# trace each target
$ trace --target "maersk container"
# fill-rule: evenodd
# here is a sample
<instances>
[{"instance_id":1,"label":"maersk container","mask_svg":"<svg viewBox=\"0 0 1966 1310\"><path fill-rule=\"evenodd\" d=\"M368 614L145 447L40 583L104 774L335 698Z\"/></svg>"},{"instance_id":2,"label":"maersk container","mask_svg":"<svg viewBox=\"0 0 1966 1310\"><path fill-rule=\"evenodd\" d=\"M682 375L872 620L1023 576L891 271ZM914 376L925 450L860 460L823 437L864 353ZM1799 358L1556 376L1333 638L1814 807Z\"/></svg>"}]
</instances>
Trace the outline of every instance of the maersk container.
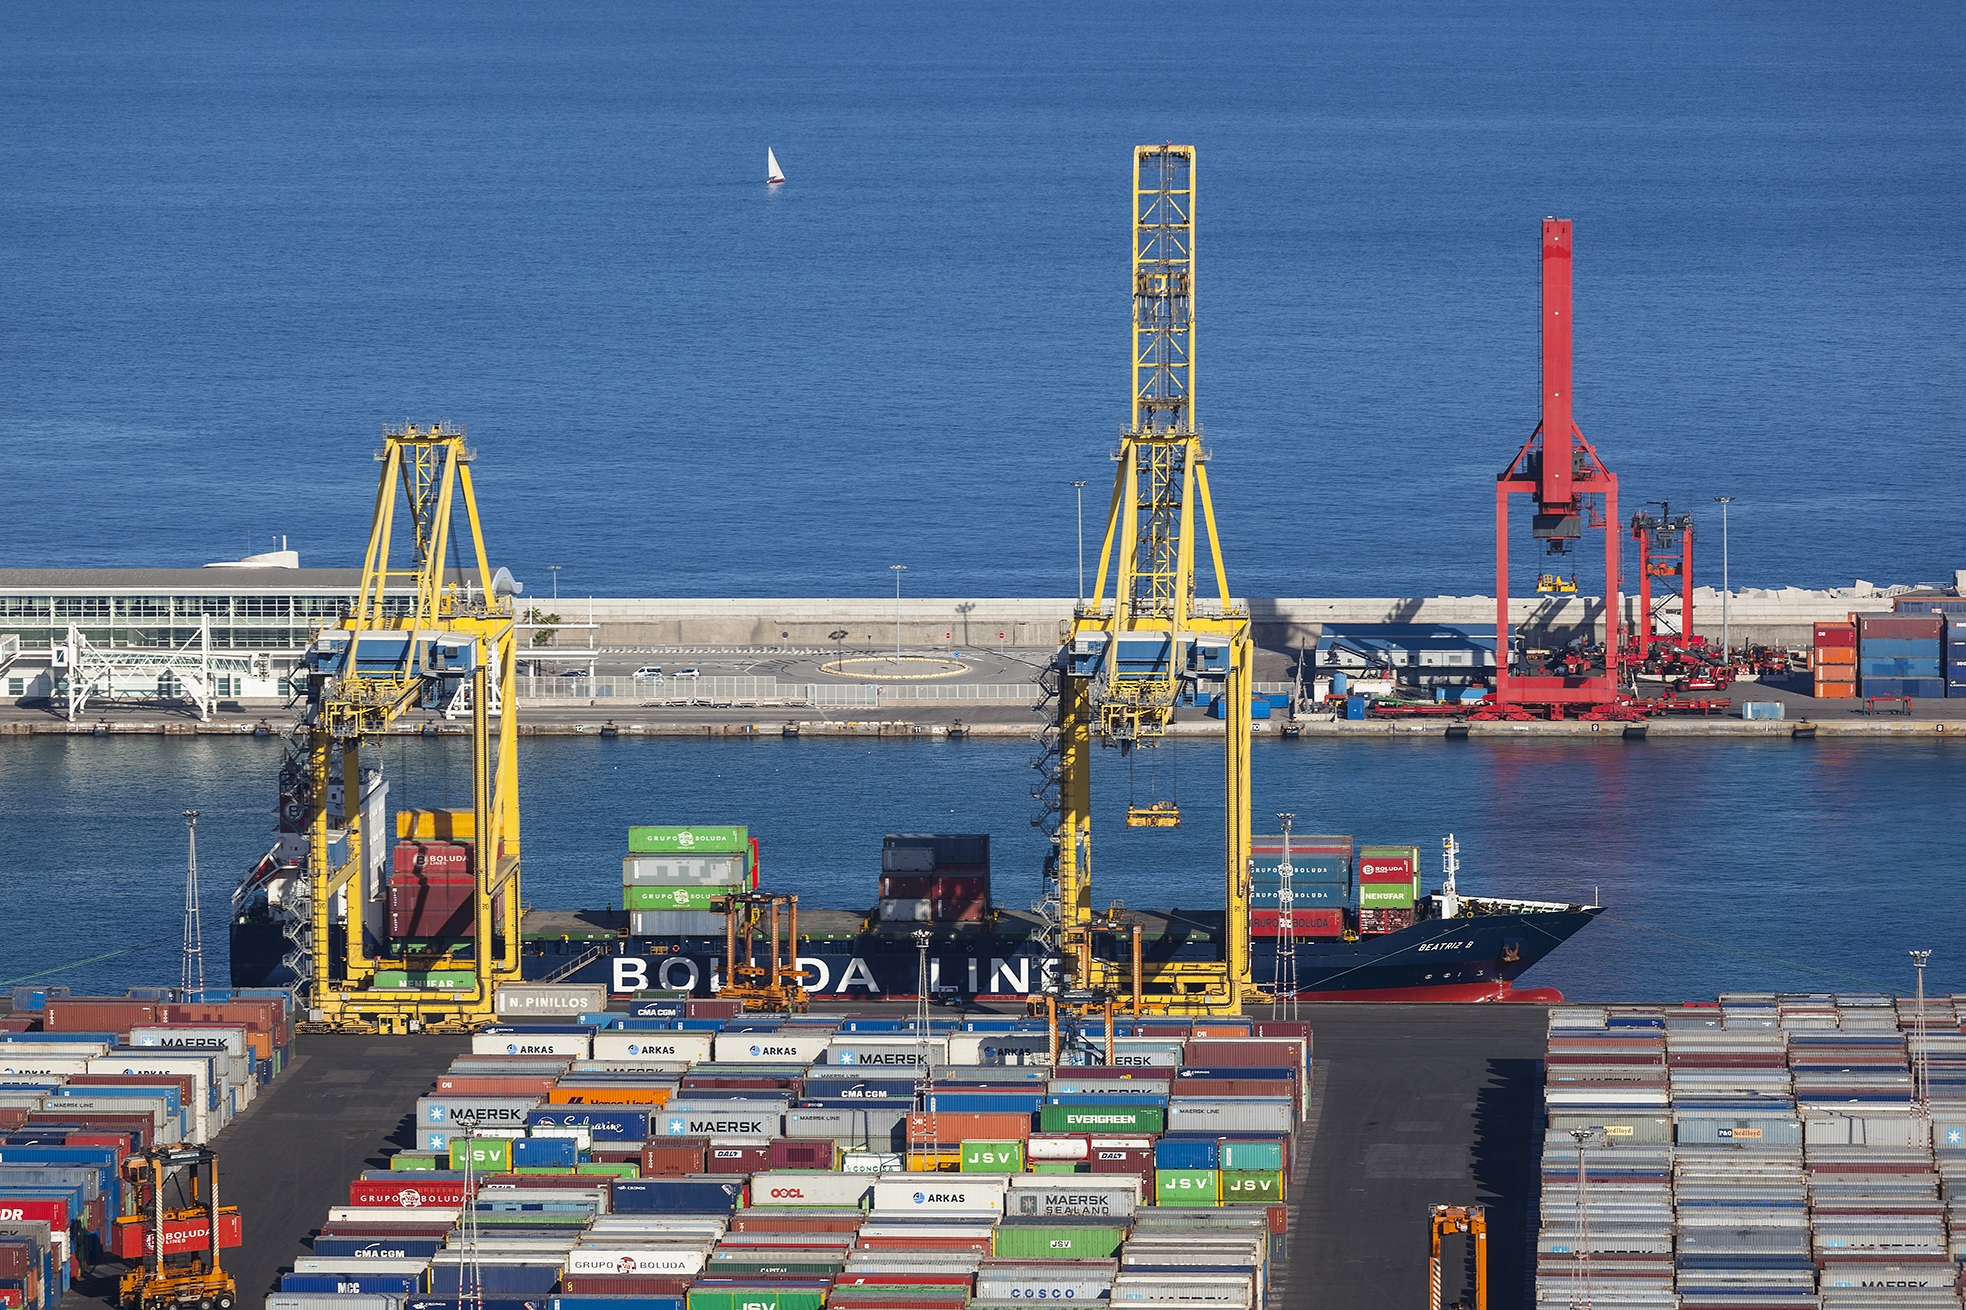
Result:
<instances>
[{"instance_id":1,"label":"maersk container","mask_svg":"<svg viewBox=\"0 0 1966 1310\"><path fill-rule=\"evenodd\" d=\"M1250 1133L1291 1133L1296 1129L1295 1103L1288 1098L1254 1098L1222 1099L1192 1096L1174 1098L1168 1106L1166 1130L1171 1132Z\"/></svg>"},{"instance_id":2,"label":"maersk container","mask_svg":"<svg viewBox=\"0 0 1966 1310\"><path fill-rule=\"evenodd\" d=\"M615 1213L636 1214L706 1214L729 1213L741 1205L745 1189L743 1181L724 1176L699 1176L682 1178L636 1179L617 1179L611 1185L611 1208Z\"/></svg>"},{"instance_id":3,"label":"maersk container","mask_svg":"<svg viewBox=\"0 0 1966 1310\"><path fill-rule=\"evenodd\" d=\"M825 1064L860 1068L913 1070L922 1068L922 1043L914 1037L859 1036L851 1038L835 1037L823 1051L821 1058ZM948 1064L949 1042L948 1037L930 1037L926 1042L930 1064L938 1066Z\"/></svg>"},{"instance_id":4,"label":"maersk container","mask_svg":"<svg viewBox=\"0 0 1966 1310\"><path fill-rule=\"evenodd\" d=\"M673 1103L650 1117L650 1137L754 1137L766 1139L783 1135L784 1105L779 1103L729 1101L720 1104L695 1102L684 1104Z\"/></svg>"},{"instance_id":5,"label":"maersk container","mask_svg":"<svg viewBox=\"0 0 1966 1310\"><path fill-rule=\"evenodd\" d=\"M1142 1199L1142 1181L1138 1175L1084 1175L1069 1176L1013 1175L1005 1200L1005 1215L1022 1217L1127 1219L1134 1216Z\"/></svg>"}]
</instances>

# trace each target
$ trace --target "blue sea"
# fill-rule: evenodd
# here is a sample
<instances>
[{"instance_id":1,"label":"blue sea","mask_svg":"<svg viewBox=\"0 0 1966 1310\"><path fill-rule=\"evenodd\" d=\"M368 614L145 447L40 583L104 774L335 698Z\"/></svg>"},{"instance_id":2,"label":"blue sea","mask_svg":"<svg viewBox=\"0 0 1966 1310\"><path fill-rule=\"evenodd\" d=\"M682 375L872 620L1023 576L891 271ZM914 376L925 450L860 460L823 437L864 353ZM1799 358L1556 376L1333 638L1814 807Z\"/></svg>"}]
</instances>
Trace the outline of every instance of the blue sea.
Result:
<instances>
[{"instance_id":1,"label":"blue sea","mask_svg":"<svg viewBox=\"0 0 1966 1310\"><path fill-rule=\"evenodd\" d=\"M1910 949L1932 949L1927 990L1966 993L1966 891L1957 876L1957 807L1966 782L1966 743L1611 739L1446 743L1437 738L1257 743L1253 760L1256 830L1275 831L1274 812L1294 812L1296 830L1420 845L1428 889L1439 885L1439 840L1451 831L1462 845L1464 893L1604 903L1605 915L1525 976L1577 999L1710 999L1723 990L1911 991ZM867 909L874 900L884 833L929 830L991 833L996 901L1020 909L1036 899L1045 841L1032 825L1030 747L1020 742L598 740L593 738L522 738L520 760L526 902L549 909L618 906L626 826L641 822L744 822L760 840L763 882L825 907ZM180 810L197 808L206 948L214 977L224 978L227 900L241 870L268 847L279 744L250 738L0 738L0 988L30 980L93 989L177 981L186 844ZM1093 899L1145 908L1221 906L1220 747L1192 742L1143 754L1136 772L1105 756L1095 773ZM365 757L383 768L398 803L468 804L468 744L417 739L384 742ZM1177 799L1185 816L1180 830L1126 830L1121 819L1129 799Z\"/></svg>"},{"instance_id":2,"label":"blue sea","mask_svg":"<svg viewBox=\"0 0 1966 1310\"><path fill-rule=\"evenodd\" d=\"M0 567L189 566L290 542L310 566L359 562L383 424L449 418L470 431L493 560L570 596L881 596L902 562L911 595L1067 595L1075 586L1071 480L1087 479L1094 539L1128 387L1128 173L1134 144L1176 139L1199 149L1198 399L1232 587L1247 596L1479 594L1491 588L1492 484L1537 417L1538 221L1576 221L1577 419L1622 481L1623 509L1660 499L1699 514L1701 582L1717 582L1712 496L1731 495L1730 570L1737 587L1941 580L1966 563L1958 484L1966 384L1957 313L1966 296L1966 22L1956 4L1255 4L1151 10L1115 5L256 4L9 4L1 53ZM1608 916L1530 976L1582 996L1704 997L1726 988L1904 988L1907 947L1932 946L1935 987L1966 991L1953 844L1966 759L1958 744L1381 742L1259 747L1257 810L1371 840L1463 841L1471 889L1606 902ZM868 900L883 831L990 830L1004 902L1035 896L1039 854L1020 745L526 741L523 767L529 894L540 905L606 904L627 823L721 818L755 825L773 882L837 904ZM276 747L247 741L11 740L0 746L0 977L101 987L175 980L185 808L198 807L214 965L226 891L265 843ZM1175 835L1123 830L1124 773L1104 779L1096 893L1140 905L1205 904L1215 895L1212 754L1161 762L1191 818ZM455 750L415 743L387 762L405 800L464 787ZM767 145L790 180L763 185Z\"/></svg>"},{"instance_id":3,"label":"blue sea","mask_svg":"<svg viewBox=\"0 0 1966 1310\"><path fill-rule=\"evenodd\" d=\"M359 563L382 424L450 418L472 434L494 560L573 595L882 595L902 562L912 595L1070 595L1075 584L1070 479L1090 480L1095 523L1127 394L1129 152L1169 138L1199 149L1198 399L1233 588L1255 596L1481 594L1492 588L1492 482L1537 422L1538 221L1552 213L1576 221L1577 419L1621 478L1624 509L1662 499L1700 514L1702 581L1719 581L1712 496L1731 495L1731 581L1748 587L1946 580L1966 559L1957 482L1966 381L1956 326L1966 287L1966 21L1957 3L1365 4L863 4L139 3L10 4L0 56L5 491L0 566L194 565L290 541L309 565ZM767 144L791 180L763 185Z\"/></svg>"}]
</instances>

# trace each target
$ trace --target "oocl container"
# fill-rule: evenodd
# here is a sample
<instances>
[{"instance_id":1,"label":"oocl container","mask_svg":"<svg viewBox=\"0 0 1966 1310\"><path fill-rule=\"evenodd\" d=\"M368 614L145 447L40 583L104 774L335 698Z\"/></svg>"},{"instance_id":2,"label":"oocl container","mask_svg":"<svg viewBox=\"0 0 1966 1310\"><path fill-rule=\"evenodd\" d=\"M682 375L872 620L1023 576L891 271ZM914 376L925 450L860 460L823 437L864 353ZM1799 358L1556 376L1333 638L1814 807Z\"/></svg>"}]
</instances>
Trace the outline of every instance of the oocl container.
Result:
<instances>
[{"instance_id":1,"label":"oocl container","mask_svg":"<svg viewBox=\"0 0 1966 1310\"><path fill-rule=\"evenodd\" d=\"M854 1174L808 1171L775 1170L754 1174L751 1181L750 1203L753 1208L768 1206L858 1208L868 1204L874 1181L865 1174Z\"/></svg>"}]
</instances>

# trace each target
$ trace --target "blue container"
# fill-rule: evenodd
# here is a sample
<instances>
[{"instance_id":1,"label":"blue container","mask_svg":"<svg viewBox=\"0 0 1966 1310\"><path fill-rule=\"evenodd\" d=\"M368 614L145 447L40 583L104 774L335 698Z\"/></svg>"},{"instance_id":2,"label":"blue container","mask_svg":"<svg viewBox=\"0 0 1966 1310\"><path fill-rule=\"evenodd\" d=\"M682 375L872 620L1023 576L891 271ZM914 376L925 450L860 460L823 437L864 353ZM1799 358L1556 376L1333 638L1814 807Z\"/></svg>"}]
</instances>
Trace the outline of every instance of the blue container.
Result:
<instances>
[{"instance_id":1,"label":"blue container","mask_svg":"<svg viewBox=\"0 0 1966 1310\"><path fill-rule=\"evenodd\" d=\"M1206 716L1211 719L1222 720L1226 718L1226 711L1223 696L1217 695L1210 699L1206 712Z\"/></svg>"},{"instance_id":2,"label":"blue container","mask_svg":"<svg viewBox=\"0 0 1966 1310\"><path fill-rule=\"evenodd\" d=\"M1270 693L1264 697L1272 709L1279 709L1288 710L1293 696L1289 693Z\"/></svg>"},{"instance_id":3,"label":"blue container","mask_svg":"<svg viewBox=\"0 0 1966 1310\"><path fill-rule=\"evenodd\" d=\"M1859 649L1859 659L1880 658L1931 657L1939 654L1940 641L1937 637L1921 639L1899 639L1871 638L1862 640Z\"/></svg>"},{"instance_id":4,"label":"blue container","mask_svg":"<svg viewBox=\"0 0 1966 1310\"><path fill-rule=\"evenodd\" d=\"M1045 1095L1043 1104L1055 1106L1096 1106L1110 1104L1115 1097L1103 1091L1074 1093L1066 1092ZM1128 1092L1123 1098L1128 1105L1151 1105L1165 1108L1169 1099L1166 1094L1157 1092L1141 1093ZM1159 1085L1156 1079L1154 1085Z\"/></svg>"},{"instance_id":5,"label":"blue container","mask_svg":"<svg viewBox=\"0 0 1966 1310\"><path fill-rule=\"evenodd\" d=\"M1350 885L1346 883L1301 882L1293 878L1292 895L1293 909L1330 908L1342 908L1351 904ZM1249 895L1252 908L1277 909L1280 898L1280 884L1254 887Z\"/></svg>"},{"instance_id":6,"label":"blue container","mask_svg":"<svg viewBox=\"0 0 1966 1310\"><path fill-rule=\"evenodd\" d=\"M550 1294L560 1281L559 1263L511 1264L485 1262L479 1265L480 1284L485 1292L529 1297ZM467 1275L467 1267L460 1264L438 1264L432 1266L430 1272L430 1291L434 1293L458 1293L463 1290L462 1281Z\"/></svg>"},{"instance_id":7,"label":"blue container","mask_svg":"<svg viewBox=\"0 0 1966 1310\"><path fill-rule=\"evenodd\" d=\"M421 1276L413 1274L289 1274L281 1276L280 1291L323 1294L371 1294L410 1295L421 1291Z\"/></svg>"},{"instance_id":8,"label":"blue container","mask_svg":"<svg viewBox=\"0 0 1966 1310\"><path fill-rule=\"evenodd\" d=\"M1042 1093L1004 1092L938 1092L929 1097L925 1109L931 1112L964 1113L1034 1114L1044 1099Z\"/></svg>"},{"instance_id":9,"label":"blue container","mask_svg":"<svg viewBox=\"0 0 1966 1310\"><path fill-rule=\"evenodd\" d=\"M741 1177L720 1181L691 1178L658 1178L654 1179L616 1179L611 1187L613 1213L676 1214L728 1214L738 1207L745 1187Z\"/></svg>"},{"instance_id":10,"label":"blue container","mask_svg":"<svg viewBox=\"0 0 1966 1310\"><path fill-rule=\"evenodd\" d=\"M418 1239L402 1238L384 1239L317 1237L313 1245L313 1255L325 1258L427 1259L443 1248L443 1239Z\"/></svg>"},{"instance_id":11,"label":"blue container","mask_svg":"<svg viewBox=\"0 0 1966 1310\"><path fill-rule=\"evenodd\" d=\"M1166 1085L1154 1079L1137 1079L1138 1085L1120 1089L1091 1091L1084 1088L1073 1079L1068 1069L1052 1080L1053 1091L1047 1094L1055 1104L1069 1100L1099 1103L1116 1100L1129 1102L1151 1097L1151 1103L1164 1105L1167 1099L1166 1092L1156 1090ZM1104 1037L1100 1034L1089 1034L1086 1039L1096 1043Z\"/></svg>"},{"instance_id":12,"label":"blue container","mask_svg":"<svg viewBox=\"0 0 1966 1310\"><path fill-rule=\"evenodd\" d=\"M1861 684L1861 693L1865 697L1942 698L1945 694L1945 680L1937 677L1907 677L1901 678L1865 677Z\"/></svg>"},{"instance_id":13,"label":"blue container","mask_svg":"<svg viewBox=\"0 0 1966 1310\"><path fill-rule=\"evenodd\" d=\"M595 1141L643 1141L649 1137L650 1120L648 1113L617 1110L600 1110L568 1106L529 1111L527 1118L528 1127L586 1127Z\"/></svg>"},{"instance_id":14,"label":"blue container","mask_svg":"<svg viewBox=\"0 0 1966 1310\"><path fill-rule=\"evenodd\" d=\"M1888 658L1873 658L1866 656L1860 659L1860 676L1864 678L1933 678L1941 676L1941 661L1935 656L1928 658L1898 657Z\"/></svg>"},{"instance_id":15,"label":"blue container","mask_svg":"<svg viewBox=\"0 0 1966 1310\"><path fill-rule=\"evenodd\" d=\"M1172 1136L1163 1136L1156 1141L1154 1148L1155 1169L1184 1170L1211 1170L1219 1168L1219 1144L1215 1138L1188 1138Z\"/></svg>"},{"instance_id":16,"label":"blue container","mask_svg":"<svg viewBox=\"0 0 1966 1310\"><path fill-rule=\"evenodd\" d=\"M1300 1070L1287 1067L1194 1067L1182 1066L1175 1071L1177 1079L1225 1080L1246 1079L1260 1081L1277 1081L1294 1079L1300 1076Z\"/></svg>"},{"instance_id":17,"label":"blue container","mask_svg":"<svg viewBox=\"0 0 1966 1310\"><path fill-rule=\"evenodd\" d=\"M571 1138L547 1137L530 1137L512 1140L512 1161L515 1166L538 1167L553 1167L572 1166L577 1163L577 1142Z\"/></svg>"},{"instance_id":18,"label":"blue container","mask_svg":"<svg viewBox=\"0 0 1966 1310\"><path fill-rule=\"evenodd\" d=\"M1252 699L1249 716L1254 720L1266 720L1272 718L1272 706L1267 698L1259 697Z\"/></svg>"},{"instance_id":19,"label":"blue container","mask_svg":"<svg viewBox=\"0 0 1966 1310\"><path fill-rule=\"evenodd\" d=\"M639 1019L679 1020L687 1017L687 1001L680 999L659 999L633 1002L629 1009L629 1017Z\"/></svg>"},{"instance_id":20,"label":"blue container","mask_svg":"<svg viewBox=\"0 0 1966 1310\"><path fill-rule=\"evenodd\" d=\"M1365 696L1351 696L1346 698L1345 707L1345 719L1350 720L1364 720L1366 717L1368 702Z\"/></svg>"}]
</instances>

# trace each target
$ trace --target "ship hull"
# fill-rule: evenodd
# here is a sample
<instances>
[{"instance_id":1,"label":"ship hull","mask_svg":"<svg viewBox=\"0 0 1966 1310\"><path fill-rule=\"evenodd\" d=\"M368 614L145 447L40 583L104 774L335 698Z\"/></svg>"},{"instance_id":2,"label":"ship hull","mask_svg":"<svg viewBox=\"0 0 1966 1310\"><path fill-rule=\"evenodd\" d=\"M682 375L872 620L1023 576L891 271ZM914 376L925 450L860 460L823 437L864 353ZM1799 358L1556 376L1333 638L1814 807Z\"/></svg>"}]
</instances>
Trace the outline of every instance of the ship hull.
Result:
<instances>
[{"instance_id":1,"label":"ship hull","mask_svg":"<svg viewBox=\"0 0 1966 1310\"><path fill-rule=\"evenodd\" d=\"M1596 917L1597 907L1564 907L1422 921L1398 932L1345 940L1298 940L1295 951L1296 995L1302 999L1410 1002L1556 1001L1562 996L1551 988L1514 989L1515 980ZM724 942L710 939L657 940L622 937L609 941L528 940L521 955L526 979L599 985L618 995L659 988L709 997L721 983ZM916 943L896 933L802 941L799 956L808 991L817 1002L915 999L920 975ZM1046 989L1046 966L1041 945L1028 936L981 933L939 934L931 949L931 987L938 1000L1019 1000ZM270 925L234 924L234 986L277 985L277 929ZM1281 964L1272 938L1252 940L1252 976L1257 986L1273 990ZM1210 944L1205 938L1166 958L1210 958ZM254 929L275 939L259 942Z\"/></svg>"}]
</instances>

